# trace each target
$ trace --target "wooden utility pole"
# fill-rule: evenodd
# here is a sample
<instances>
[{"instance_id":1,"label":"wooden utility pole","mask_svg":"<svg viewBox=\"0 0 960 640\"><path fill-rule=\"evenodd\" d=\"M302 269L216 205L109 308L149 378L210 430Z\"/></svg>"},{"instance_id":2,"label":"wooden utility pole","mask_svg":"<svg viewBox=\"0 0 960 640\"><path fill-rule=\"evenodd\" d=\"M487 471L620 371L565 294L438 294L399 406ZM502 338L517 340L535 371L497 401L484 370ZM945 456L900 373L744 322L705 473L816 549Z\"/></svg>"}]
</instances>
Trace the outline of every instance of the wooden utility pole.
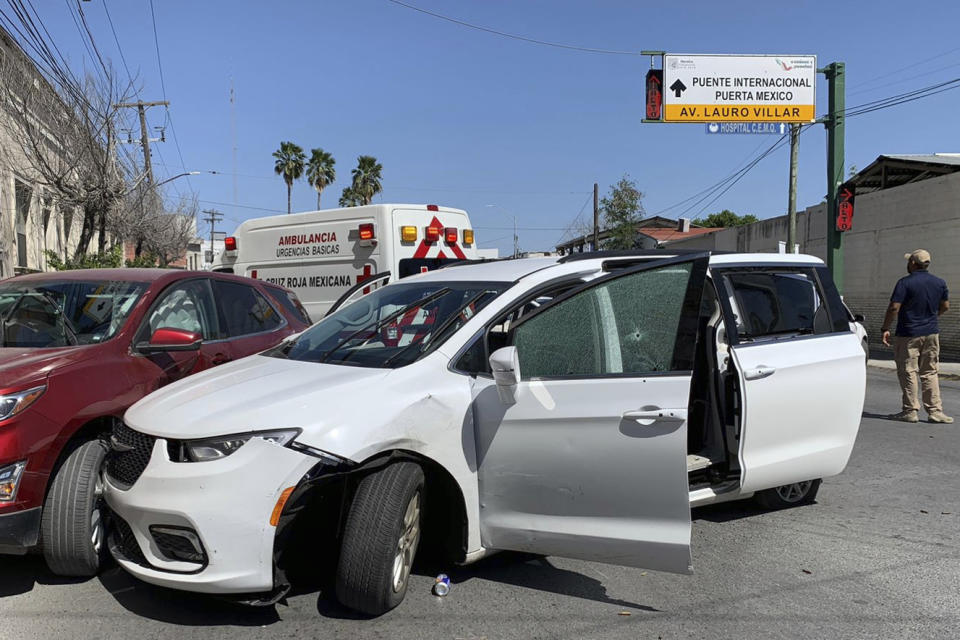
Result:
<instances>
[{"instance_id":1,"label":"wooden utility pole","mask_svg":"<svg viewBox=\"0 0 960 640\"><path fill-rule=\"evenodd\" d=\"M797 229L796 206L797 176L798 154L798 142L800 130L802 125L796 124L791 124L789 129L790 141L790 158L789 181L788 210L788 222L787 253L793 253L797 252L796 247L797 239L796 235Z\"/></svg>"},{"instance_id":2,"label":"wooden utility pole","mask_svg":"<svg viewBox=\"0 0 960 640\"><path fill-rule=\"evenodd\" d=\"M145 110L147 107L158 106L169 106L169 101L152 101L150 102L138 101L134 103L121 103L113 105L116 108L130 108L137 107L139 114L139 118L141 129L141 142L143 149L145 168L148 184L153 186L154 182L149 146L150 140L146 121Z\"/></svg>"},{"instance_id":3,"label":"wooden utility pole","mask_svg":"<svg viewBox=\"0 0 960 640\"><path fill-rule=\"evenodd\" d=\"M599 211L598 188L598 183L594 183L593 188L593 251L599 251Z\"/></svg>"}]
</instances>

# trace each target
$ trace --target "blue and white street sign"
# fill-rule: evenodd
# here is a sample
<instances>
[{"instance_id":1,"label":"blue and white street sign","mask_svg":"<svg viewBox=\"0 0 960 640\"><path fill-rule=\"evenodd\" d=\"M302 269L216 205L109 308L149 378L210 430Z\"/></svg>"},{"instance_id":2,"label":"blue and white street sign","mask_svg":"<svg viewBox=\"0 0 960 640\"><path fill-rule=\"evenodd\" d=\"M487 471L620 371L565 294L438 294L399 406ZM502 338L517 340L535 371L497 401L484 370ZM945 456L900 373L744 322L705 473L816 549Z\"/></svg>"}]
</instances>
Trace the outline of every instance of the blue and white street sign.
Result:
<instances>
[{"instance_id":1,"label":"blue and white street sign","mask_svg":"<svg viewBox=\"0 0 960 640\"><path fill-rule=\"evenodd\" d=\"M783 123L739 122L733 123L709 123L705 125L707 134L762 134L783 135L788 132L788 125Z\"/></svg>"}]
</instances>

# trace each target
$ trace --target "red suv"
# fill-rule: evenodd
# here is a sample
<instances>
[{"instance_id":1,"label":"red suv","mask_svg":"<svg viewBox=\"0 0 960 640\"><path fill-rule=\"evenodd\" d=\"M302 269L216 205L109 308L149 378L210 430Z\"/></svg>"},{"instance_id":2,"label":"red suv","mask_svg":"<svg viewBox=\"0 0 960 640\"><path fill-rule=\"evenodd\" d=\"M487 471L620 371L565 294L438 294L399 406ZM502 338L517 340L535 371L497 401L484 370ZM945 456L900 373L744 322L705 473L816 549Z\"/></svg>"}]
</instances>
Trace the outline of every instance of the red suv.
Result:
<instances>
[{"instance_id":1,"label":"red suv","mask_svg":"<svg viewBox=\"0 0 960 640\"><path fill-rule=\"evenodd\" d=\"M294 293L284 288L228 274L145 269L105 269L29 275L0 281L0 553L22 554L39 544L50 568L59 575L94 576L105 556L99 471L108 448L112 424L134 402L167 383L218 364L257 353L308 327L311 321Z\"/></svg>"}]
</instances>

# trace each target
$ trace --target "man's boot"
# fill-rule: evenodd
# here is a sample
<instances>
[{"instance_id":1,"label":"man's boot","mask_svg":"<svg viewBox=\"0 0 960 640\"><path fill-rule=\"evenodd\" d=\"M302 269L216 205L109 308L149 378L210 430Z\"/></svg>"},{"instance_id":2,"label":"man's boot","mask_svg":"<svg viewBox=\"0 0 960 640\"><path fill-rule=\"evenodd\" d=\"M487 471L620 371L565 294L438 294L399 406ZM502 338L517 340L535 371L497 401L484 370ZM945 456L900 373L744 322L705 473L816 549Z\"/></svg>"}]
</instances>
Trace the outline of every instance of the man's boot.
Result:
<instances>
[{"instance_id":1,"label":"man's boot","mask_svg":"<svg viewBox=\"0 0 960 640\"><path fill-rule=\"evenodd\" d=\"M952 424L954 422L954 418L949 416L945 414L941 411L933 411L928 414L929 422L934 423Z\"/></svg>"},{"instance_id":2,"label":"man's boot","mask_svg":"<svg viewBox=\"0 0 960 640\"><path fill-rule=\"evenodd\" d=\"M915 423L919 422L918 412L915 410L905 410L898 413L889 415L888 419L911 423ZM952 418L948 420L952 422ZM932 422L932 415L931 420Z\"/></svg>"}]
</instances>

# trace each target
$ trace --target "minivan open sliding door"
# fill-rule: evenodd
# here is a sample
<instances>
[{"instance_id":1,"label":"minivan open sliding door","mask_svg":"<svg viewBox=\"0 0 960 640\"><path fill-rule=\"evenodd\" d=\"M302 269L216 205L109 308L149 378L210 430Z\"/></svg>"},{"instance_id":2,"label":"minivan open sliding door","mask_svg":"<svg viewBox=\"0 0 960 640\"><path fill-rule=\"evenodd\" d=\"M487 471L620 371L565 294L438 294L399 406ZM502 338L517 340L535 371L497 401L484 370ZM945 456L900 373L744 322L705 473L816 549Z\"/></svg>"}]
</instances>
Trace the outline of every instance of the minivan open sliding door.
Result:
<instances>
[{"instance_id":1,"label":"minivan open sliding door","mask_svg":"<svg viewBox=\"0 0 960 640\"><path fill-rule=\"evenodd\" d=\"M732 266L713 270L714 281L720 290L743 400L740 441L741 491L749 492L817 479L841 473L850 457L859 428L866 383L865 361L859 338L850 331L845 310L826 269L809 265L783 265L774 267Z\"/></svg>"},{"instance_id":2,"label":"minivan open sliding door","mask_svg":"<svg viewBox=\"0 0 960 640\"><path fill-rule=\"evenodd\" d=\"M607 274L556 298L516 323L510 331L509 342L517 350L521 380L503 400L493 381L479 377L474 407L481 512L480 519L482 543L487 548L523 551L683 573L690 572L690 515L686 462L687 434L686 422L700 301L708 262L706 254L660 261Z\"/></svg>"}]
</instances>

